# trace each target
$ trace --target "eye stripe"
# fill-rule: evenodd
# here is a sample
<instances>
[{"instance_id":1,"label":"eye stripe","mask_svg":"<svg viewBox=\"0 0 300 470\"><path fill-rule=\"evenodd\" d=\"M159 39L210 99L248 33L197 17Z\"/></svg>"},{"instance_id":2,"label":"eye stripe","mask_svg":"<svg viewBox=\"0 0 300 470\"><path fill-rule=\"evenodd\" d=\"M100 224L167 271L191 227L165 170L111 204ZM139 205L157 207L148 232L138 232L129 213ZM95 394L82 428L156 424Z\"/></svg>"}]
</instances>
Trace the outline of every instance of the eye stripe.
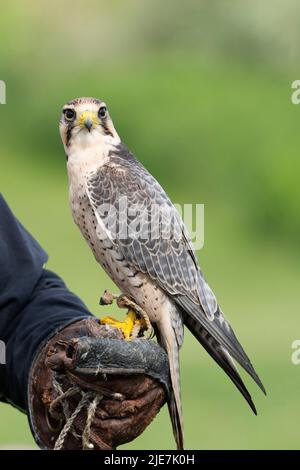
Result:
<instances>
[{"instance_id":1,"label":"eye stripe","mask_svg":"<svg viewBox=\"0 0 300 470\"><path fill-rule=\"evenodd\" d=\"M102 127L106 135L111 135L109 136L113 137L113 135L109 128L108 127L106 123L107 122L102 122Z\"/></svg>"},{"instance_id":2,"label":"eye stripe","mask_svg":"<svg viewBox=\"0 0 300 470\"><path fill-rule=\"evenodd\" d=\"M69 146L70 140L71 139L73 126L69 125L67 129L66 138L66 146Z\"/></svg>"}]
</instances>

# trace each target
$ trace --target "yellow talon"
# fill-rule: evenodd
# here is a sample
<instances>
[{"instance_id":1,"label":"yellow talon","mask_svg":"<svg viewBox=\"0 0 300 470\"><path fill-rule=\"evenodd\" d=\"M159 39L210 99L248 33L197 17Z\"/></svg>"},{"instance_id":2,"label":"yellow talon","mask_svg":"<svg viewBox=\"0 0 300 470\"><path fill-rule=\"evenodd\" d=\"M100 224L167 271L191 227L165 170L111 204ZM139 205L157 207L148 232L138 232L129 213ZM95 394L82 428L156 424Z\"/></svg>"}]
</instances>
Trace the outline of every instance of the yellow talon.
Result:
<instances>
[{"instance_id":1,"label":"yellow talon","mask_svg":"<svg viewBox=\"0 0 300 470\"><path fill-rule=\"evenodd\" d=\"M100 324L107 324L117 328L121 330L123 333L125 340L129 340L132 332L136 323L139 322L139 321L136 314L133 310L129 310L123 322L117 320L111 317L107 316L100 319Z\"/></svg>"},{"instance_id":2,"label":"yellow talon","mask_svg":"<svg viewBox=\"0 0 300 470\"><path fill-rule=\"evenodd\" d=\"M126 340L132 340L139 337L146 339L152 337L154 331L148 316L146 312L129 297L123 294L119 295L113 295L110 291L106 290L100 300L100 305L111 305L115 299L119 308L127 308L128 312L125 320L121 322L111 317L107 316L100 319L100 324L108 324L121 330Z\"/></svg>"}]
</instances>

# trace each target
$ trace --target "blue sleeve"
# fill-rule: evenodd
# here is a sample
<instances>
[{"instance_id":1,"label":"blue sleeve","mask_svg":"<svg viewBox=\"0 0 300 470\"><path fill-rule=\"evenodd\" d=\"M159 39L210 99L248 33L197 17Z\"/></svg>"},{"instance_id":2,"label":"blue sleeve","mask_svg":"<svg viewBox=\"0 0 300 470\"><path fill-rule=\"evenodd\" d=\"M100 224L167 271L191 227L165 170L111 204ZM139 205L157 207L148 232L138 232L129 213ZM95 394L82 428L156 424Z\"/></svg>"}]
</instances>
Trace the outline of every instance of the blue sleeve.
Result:
<instances>
[{"instance_id":1,"label":"blue sleeve","mask_svg":"<svg viewBox=\"0 0 300 470\"><path fill-rule=\"evenodd\" d=\"M78 297L68 290L63 281L54 273L44 268L47 259L47 255L37 242L26 230L14 216L0 194L0 400L10 402L22 410L26 410L28 375L32 361L37 351L46 338L52 335L68 324L80 319L91 315L86 307Z\"/></svg>"}]
</instances>

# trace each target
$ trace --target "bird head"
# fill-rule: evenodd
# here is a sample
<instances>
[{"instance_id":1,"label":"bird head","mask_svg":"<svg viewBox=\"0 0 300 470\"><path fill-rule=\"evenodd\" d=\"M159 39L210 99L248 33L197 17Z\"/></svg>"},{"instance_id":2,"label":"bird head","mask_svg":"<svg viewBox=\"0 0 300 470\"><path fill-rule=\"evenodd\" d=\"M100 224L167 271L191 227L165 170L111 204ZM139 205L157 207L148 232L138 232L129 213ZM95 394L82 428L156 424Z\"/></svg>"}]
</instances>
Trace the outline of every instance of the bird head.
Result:
<instances>
[{"instance_id":1,"label":"bird head","mask_svg":"<svg viewBox=\"0 0 300 470\"><path fill-rule=\"evenodd\" d=\"M71 146L79 145L86 148L89 144L111 143L120 140L108 112L106 104L101 100L93 98L88 98L84 97L75 99L69 102L63 107L60 122L60 133L67 154Z\"/></svg>"}]
</instances>

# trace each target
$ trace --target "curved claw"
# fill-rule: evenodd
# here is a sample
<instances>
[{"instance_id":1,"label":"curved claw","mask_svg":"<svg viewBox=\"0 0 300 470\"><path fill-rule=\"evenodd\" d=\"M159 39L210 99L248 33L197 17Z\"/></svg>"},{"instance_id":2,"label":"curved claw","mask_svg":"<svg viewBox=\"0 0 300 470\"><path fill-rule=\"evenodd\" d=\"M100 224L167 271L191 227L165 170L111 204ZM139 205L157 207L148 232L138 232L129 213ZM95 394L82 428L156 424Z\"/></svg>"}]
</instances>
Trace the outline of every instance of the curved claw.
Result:
<instances>
[{"instance_id":1,"label":"curved claw","mask_svg":"<svg viewBox=\"0 0 300 470\"><path fill-rule=\"evenodd\" d=\"M146 312L130 298L124 294L118 295L113 295L110 291L106 290L100 300L100 305L108 305L113 303L115 299L119 308L129 308L125 321L121 322L111 317L107 316L100 319L100 324L108 324L120 329L123 333L125 339L128 340L137 338L142 329L144 332L143 338L148 339L154 337L154 331L148 316Z\"/></svg>"}]
</instances>

